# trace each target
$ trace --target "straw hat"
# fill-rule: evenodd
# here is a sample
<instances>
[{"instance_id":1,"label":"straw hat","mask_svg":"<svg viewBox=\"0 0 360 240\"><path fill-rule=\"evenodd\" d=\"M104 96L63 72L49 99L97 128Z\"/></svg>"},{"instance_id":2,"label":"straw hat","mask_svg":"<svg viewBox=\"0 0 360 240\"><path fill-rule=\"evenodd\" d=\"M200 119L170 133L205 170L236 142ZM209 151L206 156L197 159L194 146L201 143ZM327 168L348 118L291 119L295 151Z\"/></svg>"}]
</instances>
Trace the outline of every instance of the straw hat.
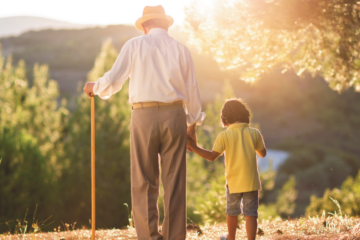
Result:
<instances>
[{"instance_id":1,"label":"straw hat","mask_svg":"<svg viewBox=\"0 0 360 240\"><path fill-rule=\"evenodd\" d=\"M143 32L144 32L144 30L142 24L147 21L153 19L164 19L168 21L169 25L169 27L173 24L174 20L171 16L166 15L165 12L164 8L160 5L158 6L147 6L144 8L142 17L137 20L135 24L135 27L139 30Z\"/></svg>"}]
</instances>

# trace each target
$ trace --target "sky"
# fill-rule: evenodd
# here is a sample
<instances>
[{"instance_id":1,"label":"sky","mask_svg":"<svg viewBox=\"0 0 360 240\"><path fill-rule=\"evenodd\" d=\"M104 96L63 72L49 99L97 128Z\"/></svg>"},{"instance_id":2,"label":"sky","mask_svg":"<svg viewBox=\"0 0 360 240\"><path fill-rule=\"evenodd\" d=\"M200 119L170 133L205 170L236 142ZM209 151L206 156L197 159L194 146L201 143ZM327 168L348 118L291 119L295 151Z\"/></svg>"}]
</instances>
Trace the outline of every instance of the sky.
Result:
<instances>
[{"instance_id":1,"label":"sky","mask_svg":"<svg viewBox=\"0 0 360 240\"><path fill-rule=\"evenodd\" d=\"M79 24L97 24L101 25L116 24L133 24L142 14L143 8L146 6L152 6L161 5L165 8L166 14L172 16L176 25L182 25L184 18L184 7L189 4L193 0L96 0L98 1L92 0L0 0L0 17L23 16L35 16L49 18Z\"/></svg>"}]
</instances>

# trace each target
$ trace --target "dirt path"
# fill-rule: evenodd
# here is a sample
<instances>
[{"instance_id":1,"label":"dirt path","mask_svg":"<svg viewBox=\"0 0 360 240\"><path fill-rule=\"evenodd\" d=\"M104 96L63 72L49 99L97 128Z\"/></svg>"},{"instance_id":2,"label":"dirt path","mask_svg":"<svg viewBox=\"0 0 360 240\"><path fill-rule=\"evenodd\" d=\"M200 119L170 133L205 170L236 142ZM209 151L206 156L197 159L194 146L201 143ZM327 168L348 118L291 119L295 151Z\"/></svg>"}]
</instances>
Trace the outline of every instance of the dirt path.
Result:
<instances>
[{"instance_id":1,"label":"dirt path","mask_svg":"<svg viewBox=\"0 0 360 240\"><path fill-rule=\"evenodd\" d=\"M278 221L264 221L259 224L258 239L278 239L282 240L289 239L295 240L306 239L330 239L353 240L360 240L360 218L346 218L338 217L325 219L321 218L315 218L294 220ZM48 240L69 240L90 239L91 230L74 230L74 231L39 233L36 234L32 233L24 235L0 235L0 240L30 240L39 239ZM214 224L200 227L202 234L199 234L197 229L193 227L188 227L187 240L218 240L220 235L226 232L226 224ZM96 230L96 239L107 239L126 240L137 239L135 229L130 227L130 229ZM239 227L237 234L237 239L246 239L245 226L243 222Z\"/></svg>"}]
</instances>

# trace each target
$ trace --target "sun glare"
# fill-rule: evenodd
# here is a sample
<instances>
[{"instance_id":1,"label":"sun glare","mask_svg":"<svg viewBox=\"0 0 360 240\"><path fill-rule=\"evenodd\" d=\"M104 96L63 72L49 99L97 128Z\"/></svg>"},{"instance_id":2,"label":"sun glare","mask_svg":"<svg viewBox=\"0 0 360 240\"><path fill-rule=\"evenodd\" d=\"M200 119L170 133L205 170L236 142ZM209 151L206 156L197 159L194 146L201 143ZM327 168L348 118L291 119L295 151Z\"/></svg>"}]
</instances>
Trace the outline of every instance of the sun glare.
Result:
<instances>
[{"instance_id":1,"label":"sun glare","mask_svg":"<svg viewBox=\"0 0 360 240\"><path fill-rule=\"evenodd\" d=\"M175 21L175 25L181 25L183 22L185 17L184 8L190 4L191 4L192 0L175 1L171 0L137 0L129 1L125 5L123 1L117 0L105 0L101 1L101 5L98 1L92 1L78 0L74 1L70 0L57 1L39 0L28 1L24 0L14 0L12 1L4 1L4 3L0 9L0 17L21 16L33 16L49 18L79 24L98 24L102 25L115 24L133 24L142 14L143 8L146 6L151 6L162 5L164 8L167 14L173 17ZM209 0L207 1L203 1L204 6L208 6L214 0ZM86 10L84 10L84 6L86 6Z\"/></svg>"}]
</instances>

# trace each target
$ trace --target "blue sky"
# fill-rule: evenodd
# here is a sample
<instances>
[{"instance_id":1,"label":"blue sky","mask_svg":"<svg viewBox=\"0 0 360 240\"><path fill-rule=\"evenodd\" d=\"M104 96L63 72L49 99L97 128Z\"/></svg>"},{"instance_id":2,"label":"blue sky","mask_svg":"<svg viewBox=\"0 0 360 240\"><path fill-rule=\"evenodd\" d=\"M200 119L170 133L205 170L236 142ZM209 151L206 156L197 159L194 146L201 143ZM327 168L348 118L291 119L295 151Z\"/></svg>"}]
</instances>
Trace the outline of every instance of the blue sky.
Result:
<instances>
[{"instance_id":1,"label":"blue sky","mask_svg":"<svg viewBox=\"0 0 360 240\"><path fill-rule=\"evenodd\" d=\"M84 24L99 24L103 25L112 24L132 24L142 15L142 11L145 6L161 5L165 8L166 14L171 15L174 19L176 25L181 25L184 19L184 7L193 1L191 0L110 0L55 0L1 0L0 17L21 16L33 16L44 17L73 23Z\"/></svg>"}]
</instances>

